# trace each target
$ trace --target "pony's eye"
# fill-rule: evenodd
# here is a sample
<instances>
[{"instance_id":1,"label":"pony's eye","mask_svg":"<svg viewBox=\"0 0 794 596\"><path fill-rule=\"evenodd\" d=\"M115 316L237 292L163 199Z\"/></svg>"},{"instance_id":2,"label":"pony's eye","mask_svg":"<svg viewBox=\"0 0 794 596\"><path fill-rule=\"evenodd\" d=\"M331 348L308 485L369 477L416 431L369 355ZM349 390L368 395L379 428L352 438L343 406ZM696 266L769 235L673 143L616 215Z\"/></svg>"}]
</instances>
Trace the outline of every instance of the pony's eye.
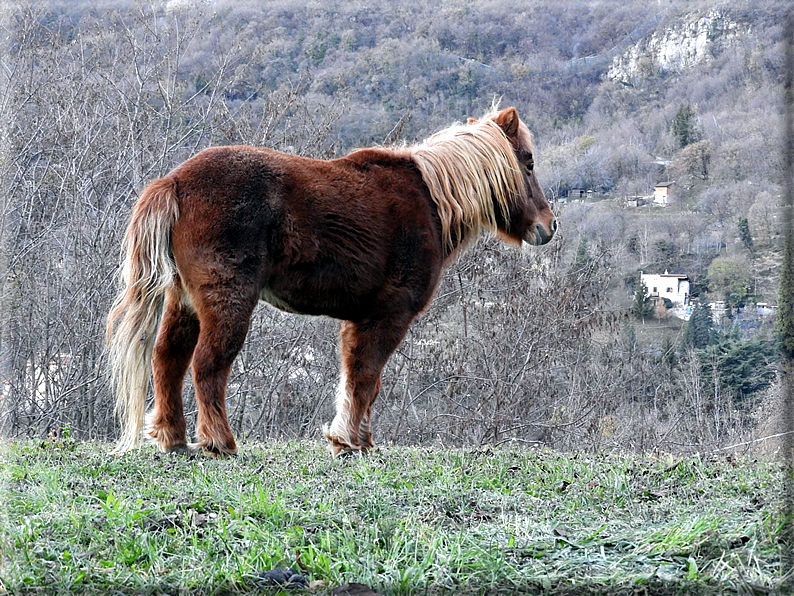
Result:
<instances>
[{"instance_id":1,"label":"pony's eye","mask_svg":"<svg viewBox=\"0 0 794 596\"><path fill-rule=\"evenodd\" d=\"M535 162L531 161L525 166L528 172L532 172L534 168L534 163Z\"/></svg>"}]
</instances>

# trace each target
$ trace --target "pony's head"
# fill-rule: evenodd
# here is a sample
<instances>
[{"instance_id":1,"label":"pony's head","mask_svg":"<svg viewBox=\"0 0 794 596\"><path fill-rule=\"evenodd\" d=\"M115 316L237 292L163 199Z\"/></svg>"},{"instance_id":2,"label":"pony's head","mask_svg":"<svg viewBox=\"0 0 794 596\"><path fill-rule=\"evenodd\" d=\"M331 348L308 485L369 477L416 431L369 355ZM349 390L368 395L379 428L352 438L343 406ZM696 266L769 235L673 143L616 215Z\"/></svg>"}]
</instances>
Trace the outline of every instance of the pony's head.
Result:
<instances>
[{"instance_id":1,"label":"pony's head","mask_svg":"<svg viewBox=\"0 0 794 596\"><path fill-rule=\"evenodd\" d=\"M525 242L531 245L544 245L552 239L558 227L557 221L538 181L534 168L534 150L531 134L527 127L520 119L516 108L510 107L487 115L481 120L469 119L468 126L481 126L483 121L490 120L497 124L504 133L512 148L523 180L522 191L523 196L509 202L500 209L495 209L497 229L500 237L509 242L520 244Z\"/></svg>"},{"instance_id":2,"label":"pony's head","mask_svg":"<svg viewBox=\"0 0 794 596\"><path fill-rule=\"evenodd\" d=\"M477 236L482 229L490 230L508 242L541 245L552 239L557 227L556 220L535 175L533 150L530 132L520 120L514 107L486 114L481 120L469 119L468 124L452 126L435 134L422 143L411 148L409 152L420 170L437 208L442 227L442 239L447 255L454 254Z\"/></svg>"}]
</instances>

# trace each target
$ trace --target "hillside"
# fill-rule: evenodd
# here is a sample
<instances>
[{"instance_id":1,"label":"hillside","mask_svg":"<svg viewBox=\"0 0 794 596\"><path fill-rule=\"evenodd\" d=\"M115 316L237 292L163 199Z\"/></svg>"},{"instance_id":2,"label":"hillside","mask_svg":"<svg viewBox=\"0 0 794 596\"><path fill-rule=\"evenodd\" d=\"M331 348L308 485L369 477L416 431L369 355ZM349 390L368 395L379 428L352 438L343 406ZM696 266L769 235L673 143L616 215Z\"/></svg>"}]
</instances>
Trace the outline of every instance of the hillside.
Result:
<instances>
[{"instance_id":1,"label":"hillside","mask_svg":"<svg viewBox=\"0 0 794 596\"><path fill-rule=\"evenodd\" d=\"M317 442L245 444L238 458L214 460L164 456L149 450L108 458L106 445L75 444L68 438L51 441L3 443L0 454L0 590L20 596L55 591L59 594L260 594L267 590L256 575L277 567L290 567L312 583L312 594L330 594L334 587L350 582L365 583L383 596L417 594L637 594L734 594L767 593L779 587L782 498L779 467L765 462L724 456L649 459L637 457L568 455L515 448L389 448L365 457L333 461Z\"/></svg>"}]
</instances>

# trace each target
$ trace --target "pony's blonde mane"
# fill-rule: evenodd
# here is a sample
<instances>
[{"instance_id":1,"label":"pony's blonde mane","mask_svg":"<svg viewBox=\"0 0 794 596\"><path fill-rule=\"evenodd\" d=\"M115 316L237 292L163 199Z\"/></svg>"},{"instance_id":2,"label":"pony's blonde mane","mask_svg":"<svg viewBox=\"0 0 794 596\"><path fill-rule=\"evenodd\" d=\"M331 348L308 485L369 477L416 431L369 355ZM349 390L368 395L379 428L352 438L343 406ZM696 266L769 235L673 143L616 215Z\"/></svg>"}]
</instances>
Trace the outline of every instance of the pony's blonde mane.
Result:
<instances>
[{"instance_id":1,"label":"pony's blonde mane","mask_svg":"<svg viewBox=\"0 0 794 596\"><path fill-rule=\"evenodd\" d=\"M493 114L488 114L482 119L469 125L456 125L438 132L425 141L410 148L410 154L419 169L437 207L442 226L442 239L447 255L463 247L484 229L496 234L497 228L497 215L501 215L503 221L507 221L511 204L525 196L525 180L511 144L503 131L492 118Z\"/></svg>"}]
</instances>

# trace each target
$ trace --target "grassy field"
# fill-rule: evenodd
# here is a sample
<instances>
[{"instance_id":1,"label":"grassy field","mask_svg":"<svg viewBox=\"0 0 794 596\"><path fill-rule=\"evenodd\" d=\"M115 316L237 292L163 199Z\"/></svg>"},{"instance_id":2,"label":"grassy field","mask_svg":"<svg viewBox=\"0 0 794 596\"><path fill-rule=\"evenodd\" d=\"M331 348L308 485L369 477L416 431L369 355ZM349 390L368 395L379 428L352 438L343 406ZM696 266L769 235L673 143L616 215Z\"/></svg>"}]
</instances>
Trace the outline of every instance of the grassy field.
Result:
<instances>
[{"instance_id":1,"label":"grassy field","mask_svg":"<svg viewBox=\"0 0 794 596\"><path fill-rule=\"evenodd\" d=\"M381 594L580 594L673 594L770 593L780 581L783 490L779 465L766 462L710 458L685 459L576 455L514 449L386 448L368 456L332 461L321 443L243 444L239 457L223 460L160 454L148 449L113 458L108 446L60 441L3 443L0 594L279 594L252 579L256 574L276 567L292 567L313 582L311 593L328 594L342 583L361 582Z\"/></svg>"}]
</instances>

